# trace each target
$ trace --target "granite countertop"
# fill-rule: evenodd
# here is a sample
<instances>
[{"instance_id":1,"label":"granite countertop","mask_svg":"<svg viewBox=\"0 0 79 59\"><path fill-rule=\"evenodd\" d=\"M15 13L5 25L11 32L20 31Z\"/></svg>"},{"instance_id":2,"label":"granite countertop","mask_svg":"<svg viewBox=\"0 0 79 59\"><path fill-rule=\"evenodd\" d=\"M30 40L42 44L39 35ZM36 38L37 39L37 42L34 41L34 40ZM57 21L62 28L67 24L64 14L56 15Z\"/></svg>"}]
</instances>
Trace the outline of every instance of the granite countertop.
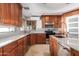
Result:
<instances>
[{"instance_id":1,"label":"granite countertop","mask_svg":"<svg viewBox=\"0 0 79 59\"><path fill-rule=\"evenodd\" d=\"M57 42L63 46L69 49L72 48L75 50L79 51L79 46L78 43L79 45L79 40L75 38L68 38L70 37L62 38L58 38L56 37L57 38ZM49 37L55 37L55 36L50 35L52 36Z\"/></svg>"},{"instance_id":2,"label":"granite countertop","mask_svg":"<svg viewBox=\"0 0 79 59\"><path fill-rule=\"evenodd\" d=\"M0 40L0 48L8 44L21 38L28 35L29 34L22 34L18 35L14 35L10 37L2 38Z\"/></svg>"},{"instance_id":3,"label":"granite countertop","mask_svg":"<svg viewBox=\"0 0 79 59\"><path fill-rule=\"evenodd\" d=\"M28 35L32 33L44 33L44 31L32 31L29 33L22 33L14 35L13 35L9 37L0 38L0 48L14 41L19 40L19 39Z\"/></svg>"}]
</instances>

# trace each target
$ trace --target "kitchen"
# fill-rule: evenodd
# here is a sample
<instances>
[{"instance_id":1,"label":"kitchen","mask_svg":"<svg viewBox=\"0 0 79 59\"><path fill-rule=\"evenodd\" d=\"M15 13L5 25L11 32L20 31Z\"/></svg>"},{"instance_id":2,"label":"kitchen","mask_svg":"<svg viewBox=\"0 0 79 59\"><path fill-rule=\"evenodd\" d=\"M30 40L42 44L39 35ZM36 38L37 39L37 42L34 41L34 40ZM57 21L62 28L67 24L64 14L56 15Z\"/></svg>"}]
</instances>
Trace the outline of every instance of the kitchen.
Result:
<instances>
[{"instance_id":1,"label":"kitchen","mask_svg":"<svg viewBox=\"0 0 79 59\"><path fill-rule=\"evenodd\" d=\"M78 31L79 33L79 25L78 27L79 23L78 24L79 20L79 3L0 3L0 56L79 56L79 41L78 39L79 35Z\"/></svg>"}]
</instances>

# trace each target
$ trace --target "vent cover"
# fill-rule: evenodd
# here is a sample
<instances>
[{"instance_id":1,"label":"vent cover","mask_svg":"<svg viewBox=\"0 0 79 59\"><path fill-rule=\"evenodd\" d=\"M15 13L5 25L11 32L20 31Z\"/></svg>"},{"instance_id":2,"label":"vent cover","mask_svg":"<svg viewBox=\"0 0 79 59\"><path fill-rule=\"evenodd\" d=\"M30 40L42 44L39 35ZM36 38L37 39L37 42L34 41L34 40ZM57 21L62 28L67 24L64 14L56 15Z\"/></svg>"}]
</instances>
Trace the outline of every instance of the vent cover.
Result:
<instances>
[{"instance_id":1,"label":"vent cover","mask_svg":"<svg viewBox=\"0 0 79 59\"><path fill-rule=\"evenodd\" d=\"M28 7L24 7L25 10L30 10L30 8Z\"/></svg>"}]
</instances>

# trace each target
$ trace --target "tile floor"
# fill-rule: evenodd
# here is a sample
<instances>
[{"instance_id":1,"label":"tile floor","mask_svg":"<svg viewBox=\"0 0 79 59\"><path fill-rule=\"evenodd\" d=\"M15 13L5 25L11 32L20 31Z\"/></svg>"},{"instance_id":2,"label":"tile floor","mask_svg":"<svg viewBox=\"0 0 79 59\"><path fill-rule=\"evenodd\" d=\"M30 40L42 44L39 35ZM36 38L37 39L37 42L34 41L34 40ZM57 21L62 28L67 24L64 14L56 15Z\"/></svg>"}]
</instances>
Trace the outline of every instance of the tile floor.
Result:
<instances>
[{"instance_id":1,"label":"tile floor","mask_svg":"<svg viewBox=\"0 0 79 59\"><path fill-rule=\"evenodd\" d=\"M26 56L50 56L49 44L36 44L38 45L34 45L30 47L30 48L25 55ZM63 50L60 46L58 56L70 56L70 54L65 50Z\"/></svg>"}]
</instances>

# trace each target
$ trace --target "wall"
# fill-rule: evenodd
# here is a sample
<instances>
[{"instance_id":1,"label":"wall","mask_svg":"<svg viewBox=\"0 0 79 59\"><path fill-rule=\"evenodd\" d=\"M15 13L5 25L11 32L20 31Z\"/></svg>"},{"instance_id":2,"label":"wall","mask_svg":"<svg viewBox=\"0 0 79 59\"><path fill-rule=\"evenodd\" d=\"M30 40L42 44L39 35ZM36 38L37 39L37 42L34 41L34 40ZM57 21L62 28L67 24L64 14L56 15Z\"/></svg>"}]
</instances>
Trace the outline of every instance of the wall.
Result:
<instances>
[{"instance_id":1,"label":"wall","mask_svg":"<svg viewBox=\"0 0 79 59\"><path fill-rule=\"evenodd\" d=\"M36 29L41 29L42 27L42 21L41 20L37 20L36 23Z\"/></svg>"},{"instance_id":2,"label":"wall","mask_svg":"<svg viewBox=\"0 0 79 59\"><path fill-rule=\"evenodd\" d=\"M40 18L40 16L38 17L31 17L31 20L35 20L36 22L36 28L37 30L42 28L42 22Z\"/></svg>"}]
</instances>

